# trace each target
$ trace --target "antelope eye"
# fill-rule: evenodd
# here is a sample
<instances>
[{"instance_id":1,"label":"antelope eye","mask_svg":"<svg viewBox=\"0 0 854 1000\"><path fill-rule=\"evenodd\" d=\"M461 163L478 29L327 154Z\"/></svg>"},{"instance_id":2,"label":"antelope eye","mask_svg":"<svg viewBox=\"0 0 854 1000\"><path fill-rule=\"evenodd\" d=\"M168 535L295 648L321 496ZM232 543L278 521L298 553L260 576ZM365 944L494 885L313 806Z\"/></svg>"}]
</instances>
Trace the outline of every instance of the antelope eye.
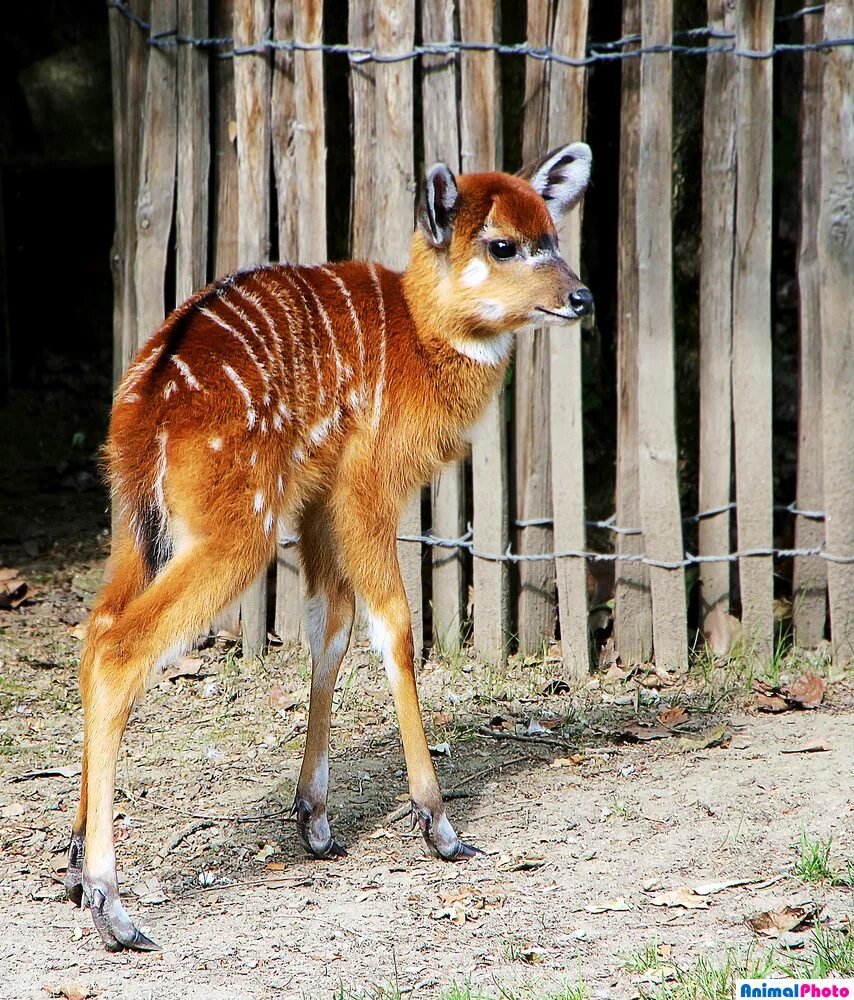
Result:
<instances>
[{"instance_id":1,"label":"antelope eye","mask_svg":"<svg viewBox=\"0 0 854 1000\"><path fill-rule=\"evenodd\" d=\"M489 242L488 247L490 253L492 257L498 260L508 260L514 258L517 254L517 245L511 241L503 240L494 240Z\"/></svg>"}]
</instances>

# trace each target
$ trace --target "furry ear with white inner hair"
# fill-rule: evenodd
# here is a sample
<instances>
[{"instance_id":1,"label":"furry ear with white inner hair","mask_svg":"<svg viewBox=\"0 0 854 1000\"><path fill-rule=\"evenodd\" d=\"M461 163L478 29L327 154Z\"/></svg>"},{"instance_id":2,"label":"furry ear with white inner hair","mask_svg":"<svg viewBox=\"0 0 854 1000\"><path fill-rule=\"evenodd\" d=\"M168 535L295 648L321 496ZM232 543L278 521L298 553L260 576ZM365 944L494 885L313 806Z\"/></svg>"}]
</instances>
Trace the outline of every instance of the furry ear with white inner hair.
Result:
<instances>
[{"instance_id":1,"label":"furry ear with white inner hair","mask_svg":"<svg viewBox=\"0 0 854 1000\"><path fill-rule=\"evenodd\" d=\"M577 142L552 150L540 159L522 167L517 175L527 180L546 202L549 211L556 224L579 202L589 183L592 164L592 151L586 143Z\"/></svg>"},{"instance_id":2,"label":"furry ear with white inner hair","mask_svg":"<svg viewBox=\"0 0 854 1000\"><path fill-rule=\"evenodd\" d=\"M459 203L459 193L454 175L444 163L437 163L427 173L424 195L418 210L418 225L428 240L434 247L443 249L450 245L453 229L453 223Z\"/></svg>"}]
</instances>

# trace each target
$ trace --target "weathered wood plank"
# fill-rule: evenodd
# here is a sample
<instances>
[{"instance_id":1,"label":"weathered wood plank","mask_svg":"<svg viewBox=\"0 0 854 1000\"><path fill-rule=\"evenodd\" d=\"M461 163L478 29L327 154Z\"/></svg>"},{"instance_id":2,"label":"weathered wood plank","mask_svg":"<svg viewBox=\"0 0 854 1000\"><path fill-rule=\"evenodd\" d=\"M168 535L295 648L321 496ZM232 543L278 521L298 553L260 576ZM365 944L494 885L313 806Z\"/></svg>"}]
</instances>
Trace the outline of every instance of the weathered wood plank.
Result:
<instances>
[{"instance_id":1,"label":"weathered wood plank","mask_svg":"<svg viewBox=\"0 0 854 1000\"><path fill-rule=\"evenodd\" d=\"M621 527L640 530L640 488L638 468L638 281L636 216L637 200L637 167L639 155L639 109L640 61L634 58L622 62L619 182L618 257L618 374L616 493L616 522ZM616 648L625 664L648 663L652 654L652 605L648 567L637 562L617 562L616 566L614 635ZM640 0L624 0L622 37L640 35ZM633 555L643 551L644 541L642 534L621 534L616 535L616 552L622 555Z\"/></svg>"},{"instance_id":2,"label":"weathered wood plank","mask_svg":"<svg viewBox=\"0 0 854 1000\"><path fill-rule=\"evenodd\" d=\"M736 119L735 114L736 80L735 56L720 53L707 59L704 106L701 226L700 316L700 405L699 506L701 511L725 507L731 500L732 456L732 327L736 176ZM713 562L700 565L701 611L703 619L715 608L730 612L730 562ZM698 547L700 556L719 555L730 552L731 510L701 519L698 528ZM727 0L708 0L708 24L718 32L734 32L735 14Z\"/></svg>"},{"instance_id":3,"label":"weathered wood plank","mask_svg":"<svg viewBox=\"0 0 854 1000\"><path fill-rule=\"evenodd\" d=\"M212 277L218 277L236 270L238 266L237 181L236 114L234 104L234 60L213 58L210 68L211 82L212 122L211 196L212 234L211 243L213 258ZM233 31L234 0L212 0L210 13L212 33L218 37L231 35ZM240 603L238 599L221 612L213 622L214 631L224 630L235 635L240 633Z\"/></svg>"},{"instance_id":4,"label":"weathered wood plank","mask_svg":"<svg viewBox=\"0 0 854 1000\"><path fill-rule=\"evenodd\" d=\"M442 160L456 173L460 168L459 131L457 109L457 69L453 55L422 56L422 112L425 167ZM447 651L458 648L465 615L465 581L463 552L459 550L435 547L432 552L432 641L434 646ZM461 538L465 529L465 489L464 464L456 461L436 475L431 486L432 530L438 537ZM454 0L421 0L422 38L425 43L443 43L454 39Z\"/></svg>"},{"instance_id":5,"label":"weathered wood plank","mask_svg":"<svg viewBox=\"0 0 854 1000\"><path fill-rule=\"evenodd\" d=\"M113 385L117 384L131 358L137 342L134 274L136 198L138 191L142 133L142 114L149 48L144 35L115 8L108 12L110 33L116 216L111 258L114 294L113 343ZM149 18L149 0L145 0L135 8L141 19Z\"/></svg>"},{"instance_id":6,"label":"weathered wood plank","mask_svg":"<svg viewBox=\"0 0 854 1000\"><path fill-rule=\"evenodd\" d=\"M270 61L268 51L236 56L234 70L237 135L238 237L238 260L241 267L253 266L266 261L269 255L270 205ZM266 566L240 600L244 657L261 656L266 648L267 572ZM256 45L262 41L268 29L270 12L266 0L236 0L234 11L234 38L236 47Z\"/></svg>"},{"instance_id":7,"label":"weathered wood plank","mask_svg":"<svg viewBox=\"0 0 854 1000\"><path fill-rule=\"evenodd\" d=\"M413 136L413 64L408 60L399 62L351 64L353 92L354 182L352 226L353 256L377 260L401 271L408 261L415 193ZM415 18L414 0L401 0L377 6L361 0L350 0L350 39L353 44L373 46L382 52L392 53L410 50L414 42ZM401 572L410 605L415 653L419 656L424 646L421 568L422 547L419 543L400 542L397 546ZM399 520L400 535L421 535L420 493L408 502Z\"/></svg>"},{"instance_id":8,"label":"weathered wood plank","mask_svg":"<svg viewBox=\"0 0 854 1000\"><path fill-rule=\"evenodd\" d=\"M549 389L550 355L548 328L521 331L517 334L513 375L513 459L515 470L515 518L517 522L549 520L552 514L551 477L550 393ZM542 651L544 644L553 639L555 627L555 563L551 560L518 563L517 632L520 652L526 654ZM553 66L546 61L528 57L526 67L522 146L524 163L530 162L548 150L549 82ZM552 4L529 4L527 12L527 44L542 47L552 43L555 8ZM553 552L553 531L551 523L516 526L516 550L525 554Z\"/></svg>"},{"instance_id":9,"label":"weathered wood plank","mask_svg":"<svg viewBox=\"0 0 854 1000\"><path fill-rule=\"evenodd\" d=\"M553 539L556 551L578 550L586 548L585 499L583 445L583 405L580 328L554 329L550 337L550 385L561 389L550 393L550 423L555 432L551 436L551 482L554 523ZM563 668L566 680L580 680L588 674L590 668L586 565L583 560L563 558L556 561L556 573ZM548 146L553 148L564 142L585 138L585 69L553 64L551 70L548 121ZM555 18L552 43L555 51L574 58L582 58L586 49L588 12L588 0L561 0ZM561 226L560 239L565 257L576 270L582 261L581 242L582 206L578 206Z\"/></svg>"},{"instance_id":10,"label":"weathered wood plank","mask_svg":"<svg viewBox=\"0 0 854 1000\"><path fill-rule=\"evenodd\" d=\"M818 254L821 284L822 388L825 521L825 538L827 553L851 559L854 555L854 413L851 403L851 377L854 354L854 311L851 307L851 282L854 271L854 55L854 48L839 45L825 52L822 109L821 209L819 219ZM829 562L827 569L833 655L836 662L846 664L854 660L854 563ZM849 0L827 0L824 10L824 38L830 40L854 36L854 11Z\"/></svg>"},{"instance_id":11,"label":"weathered wood plank","mask_svg":"<svg viewBox=\"0 0 854 1000\"><path fill-rule=\"evenodd\" d=\"M321 263L327 260L326 165L326 137L325 133L323 56L320 51L299 51L294 54L296 115L299 125L296 135L295 149L297 178L298 230L299 257L300 263ZM294 6L295 32L298 38L310 44L323 42L323 0L304 0Z\"/></svg>"},{"instance_id":12,"label":"weathered wood plank","mask_svg":"<svg viewBox=\"0 0 854 1000\"><path fill-rule=\"evenodd\" d=\"M738 60L736 252L735 259L732 389L735 430L735 459L738 543L739 551L771 547L773 540L772 415L772 366L770 298L771 281L772 61L742 58ZM770 657L773 647L773 597L772 558L768 557L743 557L739 562L743 634L751 650L762 659ZM767 51L773 43L774 3L767 0L739 0L736 9L736 47Z\"/></svg>"},{"instance_id":13,"label":"weathered wood plank","mask_svg":"<svg viewBox=\"0 0 854 1000\"><path fill-rule=\"evenodd\" d=\"M796 507L801 510L818 511L824 509L821 381L822 377L820 296L821 292L817 239L821 198L821 173L822 53L813 51L804 53L800 133L801 166L800 177L801 192L798 274L800 301L800 376ZM823 638L827 612L827 570L825 561L818 557L799 557L794 560L793 581L793 622L794 642L800 647L816 647ZM824 540L824 526L819 519L795 516L795 548L815 548ZM822 38L822 18L820 12L804 16L804 41L810 45Z\"/></svg>"},{"instance_id":14,"label":"weathered wood plank","mask_svg":"<svg viewBox=\"0 0 854 1000\"><path fill-rule=\"evenodd\" d=\"M177 55L174 47L150 47L143 114L142 152L136 203L136 247L134 260L136 307L135 344L131 345L132 355L163 321L165 310L165 285L175 191L177 133L176 65ZM177 0L152 0L150 24L152 35L174 31L177 25Z\"/></svg>"},{"instance_id":15,"label":"weathered wood plank","mask_svg":"<svg viewBox=\"0 0 854 1000\"><path fill-rule=\"evenodd\" d=\"M208 70L209 53L205 50L188 45L178 47L178 112L176 232L176 304L180 304L207 281L208 226L209 222L210 120L210 104ZM178 0L178 29L183 36L204 37L208 35L208 18L207 7L192 0Z\"/></svg>"},{"instance_id":16,"label":"weathered wood plank","mask_svg":"<svg viewBox=\"0 0 854 1000\"><path fill-rule=\"evenodd\" d=\"M299 261L299 218L301 209L298 192L297 139L299 120L297 106L295 53L284 50L274 50L272 62L271 114L271 133L273 164L277 198L278 259L289 261ZM299 643L302 636L302 595L303 585L298 549L288 541L293 526L283 525L279 531L276 559L274 630L287 646ZM274 38L278 41L289 41L296 37L294 4L289 0L276 0L274 7Z\"/></svg>"},{"instance_id":17,"label":"weathered wood plank","mask_svg":"<svg viewBox=\"0 0 854 1000\"><path fill-rule=\"evenodd\" d=\"M672 132L672 58L669 53L655 52L641 56L639 143L636 216L638 265L638 429L641 526L648 556L659 561L678 562L683 555L675 424L675 395L671 208ZM653 645L657 666L670 670L687 668L687 625L683 568L649 567L653 609ZM672 43L672 0L641 0L642 43L644 48Z\"/></svg>"},{"instance_id":18,"label":"weathered wood plank","mask_svg":"<svg viewBox=\"0 0 854 1000\"><path fill-rule=\"evenodd\" d=\"M506 550L509 536L508 509L507 447L504 391L488 407L472 434L473 535L475 551L502 553ZM498 68L493 52L466 52L461 55L461 168L465 173L500 168L502 161ZM509 618L509 576L507 563L480 559L475 555L473 563L474 609L473 645L484 658L495 661L506 657L510 633ZM491 41L500 36L497 28L499 9L494 0L484 0L478 3L463 3L460 9L460 30L462 41Z\"/></svg>"}]
</instances>

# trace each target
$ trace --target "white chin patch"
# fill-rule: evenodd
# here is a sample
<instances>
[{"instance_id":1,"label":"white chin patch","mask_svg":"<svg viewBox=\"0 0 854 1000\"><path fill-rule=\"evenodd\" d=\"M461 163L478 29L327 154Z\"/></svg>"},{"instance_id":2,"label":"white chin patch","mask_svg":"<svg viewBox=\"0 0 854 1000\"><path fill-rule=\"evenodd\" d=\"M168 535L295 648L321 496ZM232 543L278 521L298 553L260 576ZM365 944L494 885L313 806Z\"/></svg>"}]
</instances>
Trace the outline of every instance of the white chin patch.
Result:
<instances>
[{"instance_id":1,"label":"white chin patch","mask_svg":"<svg viewBox=\"0 0 854 1000\"><path fill-rule=\"evenodd\" d=\"M486 280L489 274L489 267L483 260L476 258L468 263L461 274L459 281L462 286L468 288L473 288L479 286Z\"/></svg>"},{"instance_id":2,"label":"white chin patch","mask_svg":"<svg viewBox=\"0 0 854 1000\"><path fill-rule=\"evenodd\" d=\"M490 322L498 322L506 316L506 309L502 303L491 300L481 300L478 304L478 315L482 320Z\"/></svg>"},{"instance_id":3,"label":"white chin patch","mask_svg":"<svg viewBox=\"0 0 854 1000\"><path fill-rule=\"evenodd\" d=\"M470 339L460 342L453 342L454 349L477 363L494 367L503 363L509 355L512 346L514 334L510 332L504 332L491 337L485 337L477 339Z\"/></svg>"}]
</instances>

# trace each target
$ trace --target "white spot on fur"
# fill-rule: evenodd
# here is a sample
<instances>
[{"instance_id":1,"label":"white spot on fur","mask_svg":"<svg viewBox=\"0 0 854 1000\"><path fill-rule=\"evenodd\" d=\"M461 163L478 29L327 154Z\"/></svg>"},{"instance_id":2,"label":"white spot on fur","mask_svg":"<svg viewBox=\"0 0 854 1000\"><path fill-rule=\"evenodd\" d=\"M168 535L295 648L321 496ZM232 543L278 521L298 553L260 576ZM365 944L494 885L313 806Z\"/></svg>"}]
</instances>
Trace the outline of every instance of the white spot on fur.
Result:
<instances>
[{"instance_id":1,"label":"white spot on fur","mask_svg":"<svg viewBox=\"0 0 854 1000\"><path fill-rule=\"evenodd\" d=\"M505 332L494 336L453 342L452 346L460 353L480 364L496 367L506 360L511 350L513 342L513 333Z\"/></svg>"},{"instance_id":2,"label":"white spot on fur","mask_svg":"<svg viewBox=\"0 0 854 1000\"><path fill-rule=\"evenodd\" d=\"M470 288L474 288L485 282L489 275L489 268L485 261L479 258L473 258L466 266L460 276L460 283L463 287Z\"/></svg>"},{"instance_id":3,"label":"white spot on fur","mask_svg":"<svg viewBox=\"0 0 854 1000\"><path fill-rule=\"evenodd\" d=\"M276 412L273 417L273 426L276 431L281 431L283 426L281 416Z\"/></svg>"},{"instance_id":4,"label":"white spot on fur","mask_svg":"<svg viewBox=\"0 0 854 1000\"><path fill-rule=\"evenodd\" d=\"M267 430L267 424L266 417L263 417L261 421L261 432L266 434Z\"/></svg>"},{"instance_id":5,"label":"white spot on fur","mask_svg":"<svg viewBox=\"0 0 854 1000\"><path fill-rule=\"evenodd\" d=\"M165 386L162 393L164 399L169 399L173 395L177 388L176 383L171 379Z\"/></svg>"},{"instance_id":6,"label":"white spot on fur","mask_svg":"<svg viewBox=\"0 0 854 1000\"><path fill-rule=\"evenodd\" d=\"M272 510L268 510L265 516L264 523L264 530L265 534L269 534L272 528L274 520L274 516Z\"/></svg>"},{"instance_id":7,"label":"white spot on fur","mask_svg":"<svg viewBox=\"0 0 854 1000\"><path fill-rule=\"evenodd\" d=\"M283 484L283 480L281 474L277 478L277 490L280 495L284 493Z\"/></svg>"},{"instance_id":8,"label":"white spot on fur","mask_svg":"<svg viewBox=\"0 0 854 1000\"><path fill-rule=\"evenodd\" d=\"M257 462L258 455L257 451L253 451L250 457L249 461L249 465L252 467L256 466Z\"/></svg>"},{"instance_id":9,"label":"white spot on fur","mask_svg":"<svg viewBox=\"0 0 854 1000\"><path fill-rule=\"evenodd\" d=\"M278 410L284 419L289 421L292 419L292 415L284 402L280 401L278 405Z\"/></svg>"},{"instance_id":10,"label":"white spot on fur","mask_svg":"<svg viewBox=\"0 0 854 1000\"><path fill-rule=\"evenodd\" d=\"M92 625L104 628L109 628L114 622L114 618L110 613L102 612L95 615L92 620Z\"/></svg>"},{"instance_id":11,"label":"white spot on fur","mask_svg":"<svg viewBox=\"0 0 854 1000\"><path fill-rule=\"evenodd\" d=\"M478 316L485 321L492 322L498 321L505 317L506 313L506 309L502 303L491 300L481 300L478 304Z\"/></svg>"},{"instance_id":12,"label":"white spot on fur","mask_svg":"<svg viewBox=\"0 0 854 1000\"><path fill-rule=\"evenodd\" d=\"M296 462L301 463L305 461L306 457L304 450L300 447L296 447L292 453L292 457Z\"/></svg>"},{"instance_id":13,"label":"white spot on fur","mask_svg":"<svg viewBox=\"0 0 854 1000\"><path fill-rule=\"evenodd\" d=\"M255 512L259 514L262 512L264 504L264 496L263 492L259 490L256 493L254 497L253 508Z\"/></svg>"},{"instance_id":14,"label":"white spot on fur","mask_svg":"<svg viewBox=\"0 0 854 1000\"><path fill-rule=\"evenodd\" d=\"M327 436L338 421L338 415L336 411L336 414L325 417L311 428L309 432L309 440L315 447L320 445Z\"/></svg>"},{"instance_id":15,"label":"white spot on fur","mask_svg":"<svg viewBox=\"0 0 854 1000\"><path fill-rule=\"evenodd\" d=\"M221 451L223 443L221 438L216 437L209 440L209 446L212 450L217 451Z\"/></svg>"}]
</instances>

